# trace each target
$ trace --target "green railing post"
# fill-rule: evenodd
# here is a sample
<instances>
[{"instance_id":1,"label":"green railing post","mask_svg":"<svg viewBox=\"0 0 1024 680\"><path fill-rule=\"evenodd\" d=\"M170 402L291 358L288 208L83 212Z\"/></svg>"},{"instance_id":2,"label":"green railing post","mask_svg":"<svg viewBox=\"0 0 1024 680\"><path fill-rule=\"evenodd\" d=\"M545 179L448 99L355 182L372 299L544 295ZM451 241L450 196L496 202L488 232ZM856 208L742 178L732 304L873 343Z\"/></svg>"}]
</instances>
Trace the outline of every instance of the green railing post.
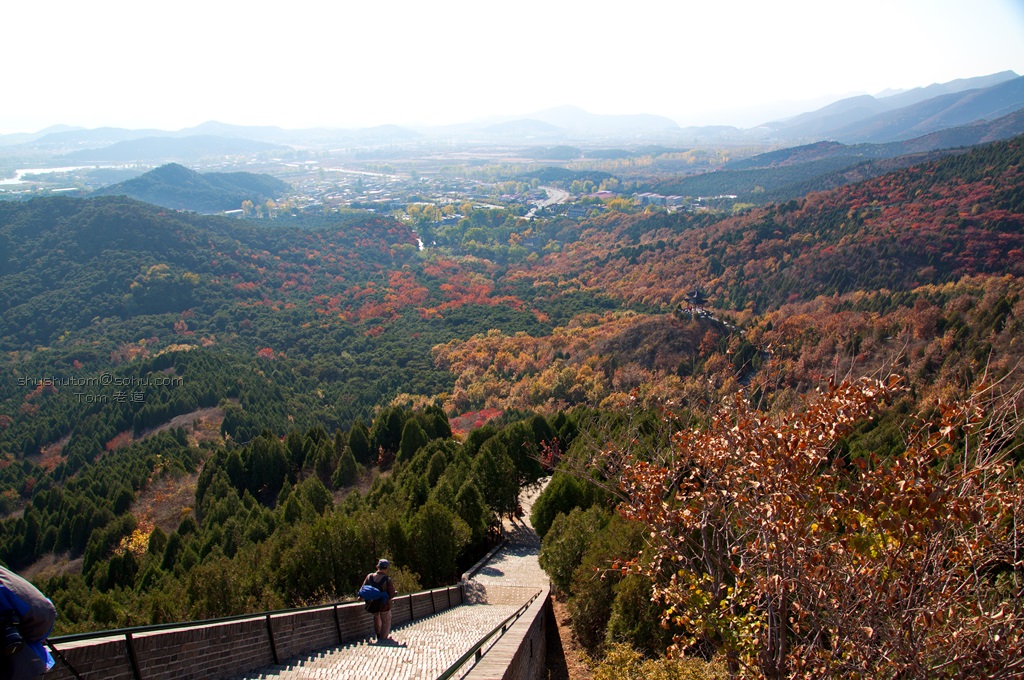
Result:
<instances>
[{"instance_id":1,"label":"green railing post","mask_svg":"<svg viewBox=\"0 0 1024 680\"><path fill-rule=\"evenodd\" d=\"M269 641L273 659L275 665L279 665L279 658L274 639L271 618L269 612L266 616L266 623Z\"/></svg>"},{"instance_id":2,"label":"green railing post","mask_svg":"<svg viewBox=\"0 0 1024 680\"><path fill-rule=\"evenodd\" d=\"M135 651L133 641L133 636L131 631L125 631L125 638L126 646L133 677L137 680L143 680L141 671Z\"/></svg>"}]
</instances>

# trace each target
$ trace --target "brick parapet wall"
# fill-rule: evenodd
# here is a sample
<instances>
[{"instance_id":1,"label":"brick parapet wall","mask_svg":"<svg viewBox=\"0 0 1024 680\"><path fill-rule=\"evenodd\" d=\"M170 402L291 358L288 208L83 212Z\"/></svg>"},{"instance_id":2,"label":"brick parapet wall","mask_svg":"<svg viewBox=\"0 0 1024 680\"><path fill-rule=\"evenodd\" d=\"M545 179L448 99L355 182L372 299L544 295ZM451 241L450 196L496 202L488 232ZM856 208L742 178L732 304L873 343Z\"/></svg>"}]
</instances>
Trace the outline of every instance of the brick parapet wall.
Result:
<instances>
[{"instance_id":1,"label":"brick parapet wall","mask_svg":"<svg viewBox=\"0 0 1024 680\"><path fill-rule=\"evenodd\" d=\"M362 603L356 602L301 610L278 612L222 621L201 622L153 630L137 629L84 639L69 635L67 639L54 638L53 643L82 677L109 680L213 680L235 676L317 650L329 648L344 642L367 638L373 634L372 616L366 612ZM393 626L463 604L463 591L460 585L396 597L392 602ZM75 680L75 676L58 658L55 666L46 680ZM137 673L132 667L133 654L138 667Z\"/></svg>"},{"instance_id":2,"label":"brick parapet wall","mask_svg":"<svg viewBox=\"0 0 1024 680\"><path fill-rule=\"evenodd\" d=\"M85 678L103 678L107 680L133 680L133 674L129 659L125 637L121 636L114 638L104 638L74 642L57 646L79 673ZM56 664L50 673L46 673L47 680L75 680L75 676L57 659Z\"/></svg>"}]
</instances>

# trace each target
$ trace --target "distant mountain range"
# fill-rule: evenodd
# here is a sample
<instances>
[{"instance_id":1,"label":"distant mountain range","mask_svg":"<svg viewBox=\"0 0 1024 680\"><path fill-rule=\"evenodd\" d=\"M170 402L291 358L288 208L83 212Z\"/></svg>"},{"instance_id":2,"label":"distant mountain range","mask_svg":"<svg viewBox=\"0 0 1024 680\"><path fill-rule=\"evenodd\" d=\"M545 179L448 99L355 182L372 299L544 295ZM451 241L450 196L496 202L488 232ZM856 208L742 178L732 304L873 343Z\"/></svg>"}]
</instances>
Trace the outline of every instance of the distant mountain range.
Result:
<instances>
[{"instance_id":1,"label":"distant mountain range","mask_svg":"<svg viewBox=\"0 0 1024 680\"><path fill-rule=\"evenodd\" d=\"M841 100L817 110L783 121L764 124L761 128L780 138L814 141L828 139L850 143L863 142L879 143L910 139L943 129L1001 117L1024 107L1024 79L1011 70L983 77L958 80L916 89L881 98L864 95Z\"/></svg>"},{"instance_id":2,"label":"distant mountain range","mask_svg":"<svg viewBox=\"0 0 1024 680\"><path fill-rule=\"evenodd\" d=\"M285 148L278 145L247 139L207 135L196 135L183 137L150 136L122 141L97 149L85 149L63 155L61 159L74 163L103 162L148 162L177 161L186 162L207 158L251 154Z\"/></svg>"},{"instance_id":3,"label":"distant mountain range","mask_svg":"<svg viewBox=\"0 0 1024 680\"><path fill-rule=\"evenodd\" d=\"M27 148L32 150L65 153L81 149L102 148L118 143L150 137L167 136L168 133L155 129L128 129L109 127L105 127L90 129L64 127L58 130L39 135L25 144Z\"/></svg>"},{"instance_id":4,"label":"distant mountain range","mask_svg":"<svg viewBox=\"0 0 1024 680\"><path fill-rule=\"evenodd\" d=\"M69 162L96 161L133 161L152 162L195 159L210 150L209 156L283 148L290 145L309 147L324 145L339 145L354 146L407 141L421 137L421 133L394 125L385 125L357 130L306 129L292 130L268 126L239 126L211 121L198 126L171 132L153 129L134 130L119 128L80 129L63 126L56 130L32 134L0 135L0 148L8 152L40 152L54 154ZM118 144L105 155L96 153L92 150L106 149Z\"/></svg>"},{"instance_id":5,"label":"distant mountain range","mask_svg":"<svg viewBox=\"0 0 1024 680\"><path fill-rule=\"evenodd\" d=\"M272 126L237 126L214 121L172 132L115 128L79 129L60 126L31 134L0 135L0 151L6 154L49 154L59 156L62 162L189 162L208 156L247 154L283 147L334 149L459 142L539 144L664 144L683 145L764 142L790 145L829 140L850 144L906 141L936 132L1000 118L1024 108L1024 79L1011 70L984 76L939 83L885 96L862 95L839 100L816 110L747 129L725 126L680 126L668 117L648 114L622 115L593 114L575 106L556 107L520 116L495 117L466 123L418 129L389 125L354 130L318 128L290 130Z\"/></svg>"},{"instance_id":6,"label":"distant mountain range","mask_svg":"<svg viewBox=\"0 0 1024 680\"><path fill-rule=\"evenodd\" d=\"M770 139L780 143L803 143L822 140L835 140L847 143L882 143L914 139L930 133L997 119L1024 108L1024 79L1011 70L996 74L935 84L882 97L867 95L847 98L787 120L773 122L745 130L729 126L699 126L681 127L669 118L653 115L597 115L572 106L557 107L519 117L495 118L475 123L443 128L446 133L454 135L467 134L505 139L519 136L523 142L585 141L596 138L616 138L626 141L658 139L690 144L760 140Z\"/></svg>"},{"instance_id":7,"label":"distant mountain range","mask_svg":"<svg viewBox=\"0 0 1024 680\"><path fill-rule=\"evenodd\" d=\"M56 125L44 129L34 133L19 133L0 135L0 148L26 144L51 134L59 133L74 130L80 130L83 128L77 128L65 125Z\"/></svg>"},{"instance_id":8,"label":"distant mountain range","mask_svg":"<svg viewBox=\"0 0 1024 680\"><path fill-rule=\"evenodd\" d=\"M970 124L952 127L908 140L883 143L844 144L840 142L827 141L787 148L731 162L726 165L727 170L786 166L827 158L844 157L865 160L875 158L890 158L915 153L968 146L1011 138L1024 133L1024 108L994 120L974 122Z\"/></svg>"},{"instance_id":9,"label":"distant mountain range","mask_svg":"<svg viewBox=\"0 0 1024 680\"><path fill-rule=\"evenodd\" d=\"M153 204L173 209L205 213L213 213L238 209L246 199L259 203L280 196L289 189L289 185L275 178L266 175L243 172L225 173L198 173L178 164L171 163L157 168L136 178L97 190L92 196L111 196L122 195Z\"/></svg>"},{"instance_id":10,"label":"distant mountain range","mask_svg":"<svg viewBox=\"0 0 1024 680\"><path fill-rule=\"evenodd\" d=\"M992 121L983 121L939 131L908 140L876 144L868 143L848 144L832 141L824 141L782 149L731 162L719 171L653 183L644 188L649 191L693 197L721 195L736 195L739 201L753 203L780 202L805 195L809 192L831 189L872 178L905 167L951 154L962 152L964 148L984 143L1008 139L1024 134L1024 108Z\"/></svg>"}]
</instances>

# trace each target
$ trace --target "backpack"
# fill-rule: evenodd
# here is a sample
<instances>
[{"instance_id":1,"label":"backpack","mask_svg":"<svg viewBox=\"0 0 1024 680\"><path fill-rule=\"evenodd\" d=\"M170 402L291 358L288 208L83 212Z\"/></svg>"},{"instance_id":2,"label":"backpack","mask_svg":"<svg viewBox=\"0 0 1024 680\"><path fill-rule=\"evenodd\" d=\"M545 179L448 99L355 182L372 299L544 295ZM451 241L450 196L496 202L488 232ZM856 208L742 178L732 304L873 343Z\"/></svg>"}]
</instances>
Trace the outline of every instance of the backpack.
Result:
<instances>
[{"instance_id":1,"label":"backpack","mask_svg":"<svg viewBox=\"0 0 1024 680\"><path fill-rule=\"evenodd\" d=\"M364 601L366 611L370 613L378 613L389 598L387 591L373 585L364 584L358 592L358 597ZM379 583L380 586L384 586L390 578L386 576L384 581Z\"/></svg>"}]
</instances>

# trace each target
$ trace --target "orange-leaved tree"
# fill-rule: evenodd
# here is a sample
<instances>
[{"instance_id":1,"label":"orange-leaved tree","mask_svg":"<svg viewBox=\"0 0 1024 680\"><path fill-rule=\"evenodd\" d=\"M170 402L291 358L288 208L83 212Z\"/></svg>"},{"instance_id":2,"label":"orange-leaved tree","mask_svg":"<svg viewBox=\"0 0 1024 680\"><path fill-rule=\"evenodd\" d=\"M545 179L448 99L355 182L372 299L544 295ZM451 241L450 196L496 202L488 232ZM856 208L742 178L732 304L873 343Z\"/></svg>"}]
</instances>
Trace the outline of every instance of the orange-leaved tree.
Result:
<instances>
[{"instance_id":1,"label":"orange-leaved tree","mask_svg":"<svg viewBox=\"0 0 1024 680\"><path fill-rule=\"evenodd\" d=\"M904 453L889 458L866 456L848 460L841 443L854 427L901 390L898 379L882 383L865 380L834 385L783 417L764 414L739 397L716 413L705 426L677 433L669 450L655 459L624 455L620 461L624 516L647 525L650 546L628 566L655 581L653 597L664 607L663 623L683 632L675 638L674 653L710 648L725 654L733 674L742 677L938 678L943 677L1021 677L1024 672L1024 494L1009 444L1019 429L1020 392L997 399L992 386L957 404L937 404L927 417L906 422Z\"/></svg>"}]
</instances>

